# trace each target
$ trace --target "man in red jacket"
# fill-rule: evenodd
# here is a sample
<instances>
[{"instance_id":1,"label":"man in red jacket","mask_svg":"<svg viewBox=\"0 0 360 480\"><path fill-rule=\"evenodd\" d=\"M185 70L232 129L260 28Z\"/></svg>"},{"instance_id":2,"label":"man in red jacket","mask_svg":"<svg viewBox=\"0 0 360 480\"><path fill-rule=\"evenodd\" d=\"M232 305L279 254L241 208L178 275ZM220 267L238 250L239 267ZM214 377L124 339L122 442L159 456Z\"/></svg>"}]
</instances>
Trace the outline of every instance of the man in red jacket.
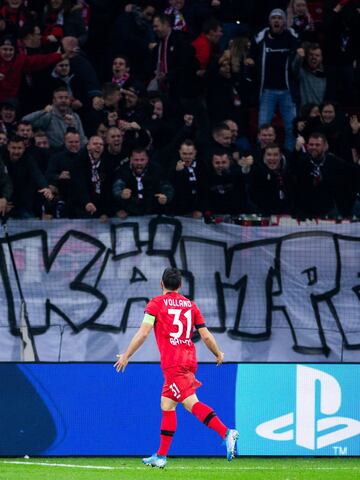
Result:
<instances>
[{"instance_id":1,"label":"man in red jacket","mask_svg":"<svg viewBox=\"0 0 360 480\"><path fill-rule=\"evenodd\" d=\"M54 53L28 56L23 54L15 55L15 40L10 36L5 36L0 39L0 102L2 102L8 98L17 96L22 80L23 74L43 70L57 63L63 59L67 58L68 54Z\"/></svg>"},{"instance_id":2,"label":"man in red jacket","mask_svg":"<svg viewBox=\"0 0 360 480\"><path fill-rule=\"evenodd\" d=\"M222 36L222 28L220 23L214 18L210 18L205 21L203 27L203 31L192 43L196 53L196 57L199 62L200 66L200 72L204 72L207 68L210 62L213 51L215 47L219 43Z\"/></svg>"}]
</instances>

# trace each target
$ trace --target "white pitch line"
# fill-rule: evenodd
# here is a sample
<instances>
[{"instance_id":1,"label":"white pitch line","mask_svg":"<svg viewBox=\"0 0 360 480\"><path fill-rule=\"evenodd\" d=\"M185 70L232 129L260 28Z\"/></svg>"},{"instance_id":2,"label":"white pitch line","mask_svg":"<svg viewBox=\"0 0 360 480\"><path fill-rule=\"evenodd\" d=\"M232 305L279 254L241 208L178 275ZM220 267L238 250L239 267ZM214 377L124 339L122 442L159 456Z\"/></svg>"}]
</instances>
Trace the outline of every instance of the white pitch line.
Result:
<instances>
[{"instance_id":1,"label":"white pitch line","mask_svg":"<svg viewBox=\"0 0 360 480\"><path fill-rule=\"evenodd\" d=\"M112 470L116 469L114 467L104 466L79 465L71 464L62 464L52 463L40 462L18 461L3 461L2 463L8 464L25 465L32 465L45 466L58 467L73 468L94 469L108 470Z\"/></svg>"},{"instance_id":2,"label":"white pitch line","mask_svg":"<svg viewBox=\"0 0 360 480\"><path fill-rule=\"evenodd\" d=\"M76 468L106 470L144 470L145 465L136 467L126 466L116 467L87 465L65 464L24 461L1 461L1 463L20 465L29 465L53 467ZM169 466L166 470L210 470L208 471L215 470L224 471L222 470L237 471L232 467L222 467L210 466L206 467L198 466ZM238 465L238 471L254 471L258 470L263 471L276 471L289 470L289 467L265 467L259 466L249 467ZM317 467L309 468L298 466L303 471L323 471L346 470L355 470L359 471L360 467Z\"/></svg>"}]
</instances>

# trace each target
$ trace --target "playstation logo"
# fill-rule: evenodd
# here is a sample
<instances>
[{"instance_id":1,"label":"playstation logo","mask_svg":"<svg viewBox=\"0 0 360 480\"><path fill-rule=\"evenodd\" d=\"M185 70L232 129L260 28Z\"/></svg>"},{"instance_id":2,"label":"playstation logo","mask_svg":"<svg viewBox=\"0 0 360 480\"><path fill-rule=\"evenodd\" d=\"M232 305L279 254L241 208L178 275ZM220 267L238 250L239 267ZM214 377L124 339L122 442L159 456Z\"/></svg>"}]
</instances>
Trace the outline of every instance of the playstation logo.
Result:
<instances>
[{"instance_id":1,"label":"playstation logo","mask_svg":"<svg viewBox=\"0 0 360 480\"><path fill-rule=\"evenodd\" d=\"M298 364L296 372L296 404L295 411L281 416L258 425L256 429L258 435L267 439L277 441L291 441L295 439L296 445L312 450L319 449L331 445L360 434L360 421L348 417L332 416L339 411L341 404L341 387L334 377L322 371ZM318 417L325 414L325 417Z\"/></svg>"}]
</instances>

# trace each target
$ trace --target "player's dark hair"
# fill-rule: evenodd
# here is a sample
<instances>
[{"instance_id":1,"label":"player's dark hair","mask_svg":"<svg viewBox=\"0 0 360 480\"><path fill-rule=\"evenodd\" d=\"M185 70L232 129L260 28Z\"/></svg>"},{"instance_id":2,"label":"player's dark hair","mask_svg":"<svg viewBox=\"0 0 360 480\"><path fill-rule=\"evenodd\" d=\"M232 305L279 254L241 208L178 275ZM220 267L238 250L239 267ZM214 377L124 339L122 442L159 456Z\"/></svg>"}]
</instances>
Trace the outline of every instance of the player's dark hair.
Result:
<instances>
[{"instance_id":1,"label":"player's dark hair","mask_svg":"<svg viewBox=\"0 0 360 480\"><path fill-rule=\"evenodd\" d=\"M164 270L162 277L162 281L164 286L167 290L172 290L174 291L180 288L181 284L181 277L182 279L181 273L177 268L173 268L169 267Z\"/></svg>"}]
</instances>

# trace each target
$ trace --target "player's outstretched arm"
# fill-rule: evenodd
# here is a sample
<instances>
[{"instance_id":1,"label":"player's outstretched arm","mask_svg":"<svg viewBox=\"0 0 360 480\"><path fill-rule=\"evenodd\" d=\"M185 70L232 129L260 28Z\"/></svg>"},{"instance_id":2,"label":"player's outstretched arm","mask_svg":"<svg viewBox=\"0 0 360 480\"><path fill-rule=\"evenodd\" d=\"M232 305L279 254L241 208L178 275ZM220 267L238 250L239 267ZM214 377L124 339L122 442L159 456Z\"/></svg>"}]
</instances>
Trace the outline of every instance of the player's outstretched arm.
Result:
<instances>
[{"instance_id":1,"label":"player's outstretched arm","mask_svg":"<svg viewBox=\"0 0 360 480\"><path fill-rule=\"evenodd\" d=\"M214 337L210 331L205 327L201 327L198 331L202 340L205 344L208 349L213 353L216 358L216 362L217 366L221 365L223 363L224 357L224 353L220 351L220 350Z\"/></svg>"},{"instance_id":2,"label":"player's outstretched arm","mask_svg":"<svg viewBox=\"0 0 360 480\"><path fill-rule=\"evenodd\" d=\"M125 371L127 365L131 356L141 347L146 340L152 330L153 326L148 323L142 323L140 327L130 342L125 352L126 353L118 354L117 357L118 359L114 365L117 372Z\"/></svg>"}]
</instances>

